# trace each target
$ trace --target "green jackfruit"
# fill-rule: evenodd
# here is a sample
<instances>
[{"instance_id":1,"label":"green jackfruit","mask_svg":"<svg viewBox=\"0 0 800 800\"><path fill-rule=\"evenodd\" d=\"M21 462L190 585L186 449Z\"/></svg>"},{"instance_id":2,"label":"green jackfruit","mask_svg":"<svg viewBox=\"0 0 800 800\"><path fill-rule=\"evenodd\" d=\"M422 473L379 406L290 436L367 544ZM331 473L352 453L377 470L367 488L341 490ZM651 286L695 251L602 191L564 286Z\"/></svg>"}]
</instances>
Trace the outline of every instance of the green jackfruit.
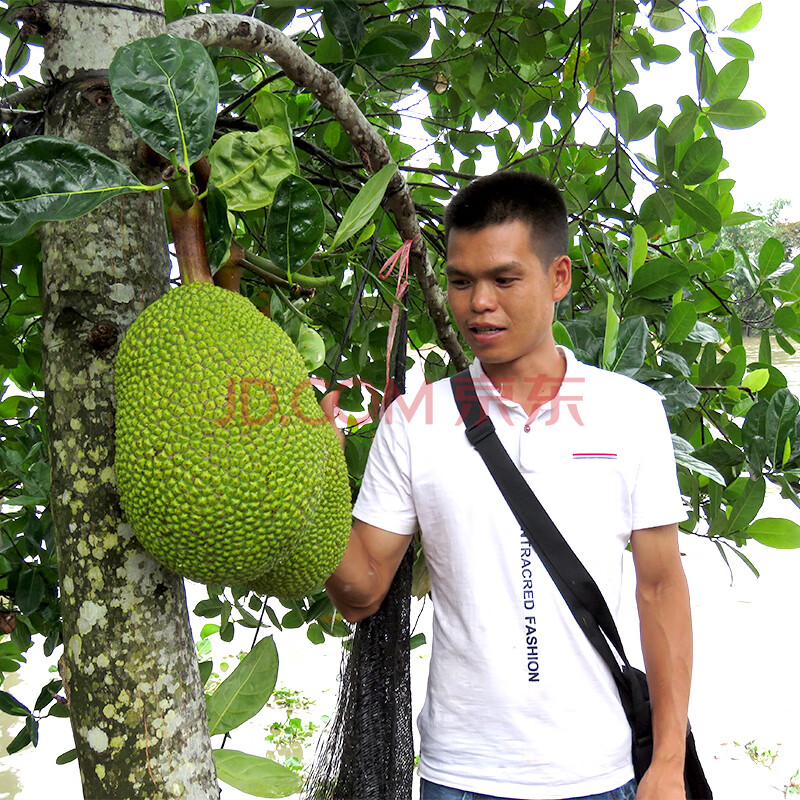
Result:
<instances>
[{"instance_id":1,"label":"green jackfruit","mask_svg":"<svg viewBox=\"0 0 800 800\"><path fill-rule=\"evenodd\" d=\"M345 461L336 436L317 404L301 356L287 335L240 294L205 283L191 283L172 290L144 310L123 338L116 361L117 427L116 477L123 507L142 546L170 569L192 580L219 585L289 587L295 596L313 590L334 570L344 551L350 530L350 498Z\"/></svg>"}]
</instances>

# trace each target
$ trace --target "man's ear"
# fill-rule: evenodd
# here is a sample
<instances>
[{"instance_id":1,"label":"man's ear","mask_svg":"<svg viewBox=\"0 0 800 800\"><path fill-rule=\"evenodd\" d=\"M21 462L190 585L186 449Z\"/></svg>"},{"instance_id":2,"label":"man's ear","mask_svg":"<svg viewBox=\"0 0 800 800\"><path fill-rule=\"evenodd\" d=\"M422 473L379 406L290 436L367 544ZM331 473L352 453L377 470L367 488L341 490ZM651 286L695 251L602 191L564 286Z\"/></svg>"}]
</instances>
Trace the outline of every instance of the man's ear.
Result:
<instances>
[{"instance_id":1,"label":"man's ear","mask_svg":"<svg viewBox=\"0 0 800 800\"><path fill-rule=\"evenodd\" d=\"M553 261L550 267L551 278L553 282L553 297L554 301L558 301L564 298L569 291L571 286L571 261L568 256L562 255Z\"/></svg>"}]
</instances>

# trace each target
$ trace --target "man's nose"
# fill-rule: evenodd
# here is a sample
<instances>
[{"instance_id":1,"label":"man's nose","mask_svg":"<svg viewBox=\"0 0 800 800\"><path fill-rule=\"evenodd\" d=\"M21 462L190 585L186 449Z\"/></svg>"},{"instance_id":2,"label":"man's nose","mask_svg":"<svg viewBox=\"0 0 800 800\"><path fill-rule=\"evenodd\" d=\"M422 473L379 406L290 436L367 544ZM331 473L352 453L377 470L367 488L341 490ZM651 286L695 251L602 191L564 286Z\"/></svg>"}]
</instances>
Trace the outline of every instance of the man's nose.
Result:
<instances>
[{"instance_id":1,"label":"man's nose","mask_svg":"<svg viewBox=\"0 0 800 800\"><path fill-rule=\"evenodd\" d=\"M487 283L479 281L473 287L470 299L472 310L476 312L490 310L496 306L496 295L493 287Z\"/></svg>"}]
</instances>

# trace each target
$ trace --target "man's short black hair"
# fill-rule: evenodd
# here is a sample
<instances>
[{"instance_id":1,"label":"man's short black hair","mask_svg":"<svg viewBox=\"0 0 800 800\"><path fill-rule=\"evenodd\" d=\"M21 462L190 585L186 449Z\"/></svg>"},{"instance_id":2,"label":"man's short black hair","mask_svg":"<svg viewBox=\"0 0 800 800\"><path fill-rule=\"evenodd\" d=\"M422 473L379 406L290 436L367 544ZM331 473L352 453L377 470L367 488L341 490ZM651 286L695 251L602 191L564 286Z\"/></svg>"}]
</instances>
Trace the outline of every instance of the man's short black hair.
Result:
<instances>
[{"instance_id":1,"label":"man's short black hair","mask_svg":"<svg viewBox=\"0 0 800 800\"><path fill-rule=\"evenodd\" d=\"M446 208L444 220L446 237L453 229L470 230L479 230L490 225L514 221L527 223L531 231L533 249L547 267L556 257L569 254L569 233L566 205L560 192L551 182L536 174L525 172L503 171L475 179L455 195Z\"/></svg>"}]
</instances>

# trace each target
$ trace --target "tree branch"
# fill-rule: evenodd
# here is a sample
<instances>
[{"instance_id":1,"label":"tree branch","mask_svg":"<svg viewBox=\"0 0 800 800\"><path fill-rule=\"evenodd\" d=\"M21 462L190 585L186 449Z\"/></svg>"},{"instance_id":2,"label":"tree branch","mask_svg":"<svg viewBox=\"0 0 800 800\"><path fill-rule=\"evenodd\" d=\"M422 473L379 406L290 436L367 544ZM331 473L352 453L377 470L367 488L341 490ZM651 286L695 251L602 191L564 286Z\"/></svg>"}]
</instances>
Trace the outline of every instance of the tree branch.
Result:
<instances>
[{"instance_id":1,"label":"tree branch","mask_svg":"<svg viewBox=\"0 0 800 800\"><path fill-rule=\"evenodd\" d=\"M387 144L370 123L335 76L307 55L279 30L251 18L232 14L202 14L174 21L168 28L171 33L196 40L207 47L228 47L265 54L274 60L294 83L308 89L322 105L330 111L342 126L366 168L375 173L392 160ZM427 249L422 237L411 194L399 170L390 183L387 192L387 205L404 240L416 240L412 247L410 265L422 291L428 311L435 325L441 344L460 370L468 363L451 323L444 296L439 287L437 277L429 263Z\"/></svg>"}]
</instances>

